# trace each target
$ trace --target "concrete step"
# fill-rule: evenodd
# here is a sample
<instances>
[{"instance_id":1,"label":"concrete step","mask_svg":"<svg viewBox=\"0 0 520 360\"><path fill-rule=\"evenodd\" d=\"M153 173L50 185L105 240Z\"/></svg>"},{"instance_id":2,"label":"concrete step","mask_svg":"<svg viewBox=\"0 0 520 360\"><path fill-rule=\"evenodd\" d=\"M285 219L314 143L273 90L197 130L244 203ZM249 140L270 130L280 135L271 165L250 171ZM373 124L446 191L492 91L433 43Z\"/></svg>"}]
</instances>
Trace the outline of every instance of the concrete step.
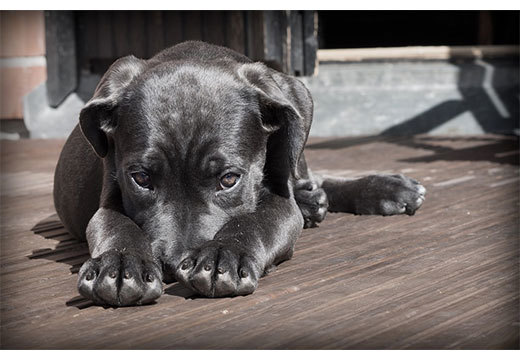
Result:
<instances>
[{"instance_id":1,"label":"concrete step","mask_svg":"<svg viewBox=\"0 0 520 360\"><path fill-rule=\"evenodd\" d=\"M320 63L318 76L302 79L313 95L315 107L314 122L311 131L311 136L339 136L388 134L403 135L424 133L448 135L480 134L488 132L495 133L516 133L519 127L519 69L517 60L476 60L459 62L441 61L409 61L342 63Z\"/></svg>"}]
</instances>

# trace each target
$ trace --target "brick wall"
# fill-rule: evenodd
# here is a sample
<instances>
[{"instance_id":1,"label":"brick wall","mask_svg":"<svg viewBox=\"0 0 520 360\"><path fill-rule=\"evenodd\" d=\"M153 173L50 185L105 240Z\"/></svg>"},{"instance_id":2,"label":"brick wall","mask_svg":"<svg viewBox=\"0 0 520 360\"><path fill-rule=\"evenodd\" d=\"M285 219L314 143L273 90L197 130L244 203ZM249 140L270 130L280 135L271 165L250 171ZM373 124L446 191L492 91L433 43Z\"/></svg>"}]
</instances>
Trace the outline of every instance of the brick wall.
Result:
<instances>
[{"instance_id":1,"label":"brick wall","mask_svg":"<svg viewBox=\"0 0 520 360\"><path fill-rule=\"evenodd\" d=\"M43 11L0 11L0 119L19 119L23 117L22 97L46 80L45 40L44 16Z\"/></svg>"}]
</instances>

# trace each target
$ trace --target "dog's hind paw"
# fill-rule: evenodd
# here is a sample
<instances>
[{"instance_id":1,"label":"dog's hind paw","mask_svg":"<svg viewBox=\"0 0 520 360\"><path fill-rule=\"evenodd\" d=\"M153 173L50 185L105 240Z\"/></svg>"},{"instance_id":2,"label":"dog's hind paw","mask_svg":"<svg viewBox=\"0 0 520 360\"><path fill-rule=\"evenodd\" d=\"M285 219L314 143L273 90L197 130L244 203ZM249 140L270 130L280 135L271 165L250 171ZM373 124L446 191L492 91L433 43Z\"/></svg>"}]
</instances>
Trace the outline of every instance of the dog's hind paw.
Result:
<instances>
[{"instance_id":1,"label":"dog's hind paw","mask_svg":"<svg viewBox=\"0 0 520 360\"><path fill-rule=\"evenodd\" d=\"M114 250L110 250L98 257L89 259L84 263L79 272L78 287L80 294L100 305L120 306L139 305L149 303L159 297L162 293L162 274L160 268L152 261L142 259L139 255L131 253L124 253Z\"/></svg>"},{"instance_id":2,"label":"dog's hind paw","mask_svg":"<svg viewBox=\"0 0 520 360\"><path fill-rule=\"evenodd\" d=\"M412 215L420 208L425 199L426 189L417 180L401 175L374 175L358 180L364 182L361 193L358 200L355 213L360 214L378 214L386 216L403 214Z\"/></svg>"},{"instance_id":3,"label":"dog's hind paw","mask_svg":"<svg viewBox=\"0 0 520 360\"><path fill-rule=\"evenodd\" d=\"M316 183L310 180L298 180L294 189L294 196L302 214L304 219L304 228L316 227L326 216L328 205L328 200L325 191L321 188L317 187Z\"/></svg>"}]
</instances>

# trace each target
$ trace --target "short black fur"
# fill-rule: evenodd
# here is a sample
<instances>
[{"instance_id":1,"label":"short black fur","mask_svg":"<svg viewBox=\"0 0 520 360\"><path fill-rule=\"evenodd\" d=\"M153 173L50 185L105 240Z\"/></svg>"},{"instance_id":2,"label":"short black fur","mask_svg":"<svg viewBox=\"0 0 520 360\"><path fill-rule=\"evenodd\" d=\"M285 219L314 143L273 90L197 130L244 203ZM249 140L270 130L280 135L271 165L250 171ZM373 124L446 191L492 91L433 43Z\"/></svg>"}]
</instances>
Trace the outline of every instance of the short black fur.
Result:
<instances>
[{"instance_id":1,"label":"short black fur","mask_svg":"<svg viewBox=\"0 0 520 360\"><path fill-rule=\"evenodd\" d=\"M402 176L382 175L354 180L315 177L307 167L302 153L312 122L313 105L310 93L300 81L257 63L231 50L201 42L185 42L165 50L146 61L129 56L116 61L102 78L93 97L82 110L79 123L64 146L56 169L54 195L56 209L63 223L72 234L88 241L91 257L80 269L78 283L79 293L97 303L118 306L136 305L152 302L162 294L162 282L178 281L201 295L211 297L243 295L252 293L267 270L292 256L295 242L304 227L314 226L323 220L327 211L345 211L363 214L413 214L424 199L425 189L416 181ZM227 174L236 179L234 187L221 187L221 179Z\"/></svg>"}]
</instances>

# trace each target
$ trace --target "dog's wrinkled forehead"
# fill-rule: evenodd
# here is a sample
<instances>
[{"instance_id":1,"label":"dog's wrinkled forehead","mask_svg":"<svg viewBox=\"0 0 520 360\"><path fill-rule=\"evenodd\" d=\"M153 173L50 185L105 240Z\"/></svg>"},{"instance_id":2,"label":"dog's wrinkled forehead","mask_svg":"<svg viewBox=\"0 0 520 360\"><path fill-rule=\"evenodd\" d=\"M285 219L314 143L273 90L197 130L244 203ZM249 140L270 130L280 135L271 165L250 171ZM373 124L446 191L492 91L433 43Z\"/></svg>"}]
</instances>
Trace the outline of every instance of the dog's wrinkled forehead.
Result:
<instances>
[{"instance_id":1,"label":"dog's wrinkled forehead","mask_svg":"<svg viewBox=\"0 0 520 360\"><path fill-rule=\"evenodd\" d=\"M174 66L163 65L146 74L129 90L121 107L120 114L123 118L120 122L120 130L126 133L125 138L129 145L140 144L149 148L151 142L166 146L174 144L178 150L191 151L190 145L216 142L232 151L246 146L251 148L257 145L260 131L260 110L254 94L232 73L216 68L190 65Z\"/></svg>"}]
</instances>

